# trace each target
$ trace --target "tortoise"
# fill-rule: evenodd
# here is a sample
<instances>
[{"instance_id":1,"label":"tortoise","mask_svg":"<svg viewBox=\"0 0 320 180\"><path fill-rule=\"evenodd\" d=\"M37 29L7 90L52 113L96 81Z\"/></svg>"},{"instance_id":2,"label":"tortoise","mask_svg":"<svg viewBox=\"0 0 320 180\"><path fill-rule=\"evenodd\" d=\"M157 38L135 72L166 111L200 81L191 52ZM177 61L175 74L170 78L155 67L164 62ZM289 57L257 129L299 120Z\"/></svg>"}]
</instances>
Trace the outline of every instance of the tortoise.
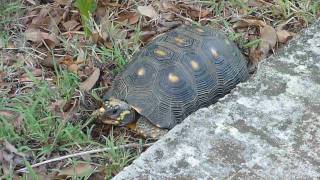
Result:
<instances>
[{"instance_id":1,"label":"tortoise","mask_svg":"<svg viewBox=\"0 0 320 180\"><path fill-rule=\"evenodd\" d=\"M117 75L111 88L107 91L103 97L104 104L99 110L103 123L119 126L127 126L133 129L145 137L157 139L161 136L165 134L176 125L180 123L188 116L200 108L208 106L215 103L222 97L231 91L238 83L246 81L249 76L247 61L233 42L229 41L225 35L218 30L203 26L189 25L182 25L154 38L150 42L134 55L130 63L124 68L123 72Z\"/></svg>"}]
</instances>

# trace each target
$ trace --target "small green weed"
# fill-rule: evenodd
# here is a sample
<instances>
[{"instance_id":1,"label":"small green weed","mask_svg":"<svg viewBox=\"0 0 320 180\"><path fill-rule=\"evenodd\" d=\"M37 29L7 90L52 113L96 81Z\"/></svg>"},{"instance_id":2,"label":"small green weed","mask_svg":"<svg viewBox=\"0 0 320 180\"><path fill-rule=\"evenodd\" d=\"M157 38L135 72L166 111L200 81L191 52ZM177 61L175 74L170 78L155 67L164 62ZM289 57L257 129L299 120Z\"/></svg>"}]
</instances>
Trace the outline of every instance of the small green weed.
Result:
<instances>
[{"instance_id":1,"label":"small green weed","mask_svg":"<svg viewBox=\"0 0 320 180\"><path fill-rule=\"evenodd\" d=\"M96 7L96 3L95 0L76 0L75 6L79 9L81 16L84 29L84 31L87 36L91 34L91 30L90 18L90 14L95 11Z\"/></svg>"},{"instance_id":2,"label":"small green weed","mask_svg":"<svg viewBox=\"0 0 320 180\"><path fill-rule=\"evenodd\" d=\"M113 136L110 136L110 137L106 139L106 146L111 148L111 150L107 152L106 153L106 157L110 160L108 164L106 166L104 171L106 175L105 178L107 179L111 179L114 175L114 174L119 172L120 171L134 159L136 158L134 153L127 149L117 148L115 148L119 145L124 144L125 140L123 138L115 140Z\"/></svg>"}]
</instances>

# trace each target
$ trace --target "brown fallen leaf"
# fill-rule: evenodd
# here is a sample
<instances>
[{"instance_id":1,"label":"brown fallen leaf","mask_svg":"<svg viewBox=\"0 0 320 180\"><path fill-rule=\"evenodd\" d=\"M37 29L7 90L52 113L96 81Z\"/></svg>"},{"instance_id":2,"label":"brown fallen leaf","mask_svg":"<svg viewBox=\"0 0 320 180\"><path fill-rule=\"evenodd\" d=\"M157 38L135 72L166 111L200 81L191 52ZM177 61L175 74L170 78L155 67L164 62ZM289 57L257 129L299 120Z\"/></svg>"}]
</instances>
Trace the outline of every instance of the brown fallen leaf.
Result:
<instances>
[{"instance_id":1,"label":"brown fallen leaf","mask_svg":"<svg viewBox=\"0 0 320 180\"><path fill-rule=\"evenodd\" d=\"M128 19L129 26L130 25L136 24L139 20L139 16L135 14L133 15L129 18Z\"/></svg>"},{"instance_id":2,"label":"brown fallen leaf","mask_svg":"<svg viewBox=\"0 0 320 180\"><path fill-rule=\"evenodd\" d=\"M32 70L31 74L36 77L38 77L42 75L42 69L36 68ZM25 73L20 76L22 77L28 77L28 75L29 74Z\"/></svg>"},{"instance_id":3,"label":"brown fallen leaf","mask_svg":"<svg viewBox=\"0 0 320 180\"><path fill-rule=\"evenodd\" d=\"M173 21L175 19L175 15L172 13L165 13L161 14L162 18L168 21Z\"/></svg>"},{"instance_id":4,"label":"brown fallen leaf","mask_svg":"<svg viewBox=\"0 0 320 180\"><path fill-rule=\"evenodd\" d=\"M262 40L259 46L259 50L263 52L264 57L263 58L268 54L268 52L274 48L277 42L277 36L276 31L273 27L268 25L264 25L263 27L260 27L261 40Z\"/></svg>"},{"instance_id":5,"label":"brown fallen leaf","mask_svg":"<svg viewBox=\"0 0 320 180\"><path fill-rule=\"evenodd\" d=\"M80 26L80 23L74 20L70 20L68 21L63 23L63 27L67 30L65 31L71 31L75 30L75 29L79 24Z\"/></svg>"},{"instance_id":6,"label":"brown fallen leaf","mask_svg":"<svg viewBox=\"0 0 320 180\"><path fill-rule=\"evenodd\" d=\"M158 14L153 7L149 5L150 6L138 6L137 11L138 9L138 11L141 15L146 16L152 19L154 19L158 17Z\"/></svg>"},{"instance_id":7,"label":"brown fallen leaf","mask_svg":"<svg viewBox=\"0 0 320 180\"><path fill-rule=\"evenodd\" d=\"M145 43L149 42L150 39L151 41L152 37L153 37L157 34L156 33L155 31L143 31L140 36L140 40Z\"/></svg>"},{"instance_id":8,"label":"brown fallen leaf","mask_svg":"<svg viewBox=\"0 0 320 180\"><path fill-rule=\"evenodd\" d=\"M1 140L0 143L0 172L1 170L4 175L9 175L10 171L10 169L14 169L16 166L20 166L24 165L24 158L27 157L25 154L18 151L15 146L10 143L6 140Z\"/></svg>"},{"instance_id":9,"label":"brown fallen leaf","mask_svg":"<svg viewBox=\"0 0 320 180\"><path fill-rule=\"evenodd\" d=\"M65 178L77 176L75 177L82 177L92 173L94 170L94 166L91 165L86 163L80 163L73 167L68 167L64 169L62 169L59 173L54 179Z\"/></svg>"},{"instance_id":10,"label":"brown fallen leaf","mask_svg":"<svg viewBox=\"0 0 320 180\"><path fill-rule=\"evenodd\" d=\"M264 21L252 19L239 19L241 20L237 20L233 25L234 30L235 29L242 28L246 28L250 26L263 27L267 25Z\"/></svg>"},{"instance_id":11,"label":"brown fallen leaf","mask_svg":"<svg viewBox=\"0 0 320 180\"><path fill-rule=\"evenodd\" d=\"M256 49L257 48L254 47L250 48L249 53L249 57L250 61L254 66L257 65L257 64L263 55L261 51Z\"/></svg>"},{"instance_id":12,"label":"brown fallen leaf","mask_svg":"<svg viewBox=\"0 0 320 180\"><path fill-rule=\"evenodd\" d=\"M59 64L59 60L61 59L57 57L53 57L49 52L48 55L43 60L39 60L39 63L43 66L49 68L54 68L54 64L57 63L55 64Z\"/></svg>"},{"instance_id":13,"label":"brown fallen leaf","mask_svg":"<svg viewBox=\"0 0 320 180\"><path fill-rule=\"evenodd\" d=\"M66 55L62 57L58 60L59 64L63 64L69 66L72 64L74 64L72 56L68 55Z\"/></svg>"},{"instance_id":14,"label":"brown fallen leaf","mask_svg":"<svg viewBox=\"0 0 320 180\"><path fill-rule=\"evenodd\" d=\"M24 34L25 34L25 35L26 40L29 40L33 42L42 42L43 38L41 36L41 31L39 29L29 28L31 29L27 29Z\"/></svg>"},{"instance_id":15,"label":"brown fallen leaf","mask_svg":"<svg viewBox=\"0 0 320 180\"><path fill-rule=\"evenodd\" d=\"M70 0L54 0L55 4L62 5L68 5Z\"/></svg>"},{"instance_id":16,"label":"brown fallen leaf","mask_svg":"<svg viewBox=\"0 0 320 180\"><path fill-rule=\"evenodd\" d=\"M92 40L95 44L103 44L104 43L104 39L102 37L99 32L93 32L91 36Z\"/></svg>"},{"instance_id":17,"label":"brown fallen leaf","mask_svg":"<svg viewBox=\"0 0 320 180\"><path fill-rule=\"evenodd\" d=\"M90 91L94 86L98 80L100 76L100 70L99 68L95 68L93 73L83 82L79 85L80 89L86 91Z\"/></svg>"},{"instance_id":18,"label":"brown fallen leaf","mask_svg":"<svg viewBox=\"0 0 320 180\"><path fill-rule=\"evenodd\" d=\"M22 132L24 130L23 125L24 125L23 122L23 117L22 115L17 113L13 111L5 110L0 110L0 117L2 117L8 120L14 128L14 130L18 133Z\"/></svg>"},{"instance_id":19,"label":"brown fallen leaf","mask_svg":"<svg viewBox=\"0 0 320 180\"><path fill-rule=\"evenodd\" d=\"M275 33L277 33L277 37L279 42L281 43L285 43L289 40L294 36L294 33L289 32L285 30L279 30Z\"/></svg>"},{"instance_id":20,"label":"brown fallen leaf","mask_svg":"<svg viewBox=\"0 0 320 180\"><path fill-rule=\"evenodd\" d=\"M26 0L26 2L30 3L30 4L35 6L36 5L38 4L33 0Z\"/></svg>"},{"instance_id":21,"label":"brown fallen leaf","mask_svg":"<svg viewBox=\"0 0 320 180\"><path fill-rule=\"evenodd\" d=\"M49 48L52 48L56 46L59 42L59 41L55 35L43 32L42 32L38 29L30 28L25 31L25 34L26 40L30 40L30 41L39 43L41 42L45 42Z\"/></svg>"},{"instance_id":22,"label":"brown fallen leaf","mask_svg":"<svg viewBox=\"0 0 320 180\"><path fill-rule=\"evenodd\" d=\"M237 29L246 28L250 26L253 26L260 29L260 37L261 41L257 49L253 50L252 48L249 52L250 59L254 61L252 62L257 62L267 56L270 50L273 50L277 42L277 34L275 28L267 24L263 21L254 19L240 19L240 20L236 22L233 26L233 28Z\"/></svg>"},{"instance_id":23,"label":"brown fallen leaf","mask_svg":"<svg viewBox=\"0 0 320 180\"><path fill-rule=\"evenodd\" d=\"M68 70L76 74L78 73L79 66L77 65L79 64L72 64L68 66Z\"/></svg>"},{"instance_id":24,"label":"brown fallen leaf","mask_svg":"<svg viewBox=\"0 0 320 180\"><path fill-rule=\"evenodd\" d=\"M55 35L43 32L42 31L41 36L49 48L51 48L51 49L55 47L59 42L58 38L55 36Z\"/></svg>"},{"instance_id":25,"label":"brown fallen leaf","mask_svg":"<svg viewBox=\"0 0 320 180\"><path fill-rule=\"evenodd\" d=\"M76 64L80 64L84 62L85 60L85 52L81 49L77 50L79 51L79 53L77 57Z\"/></svg>"}]
</instances>

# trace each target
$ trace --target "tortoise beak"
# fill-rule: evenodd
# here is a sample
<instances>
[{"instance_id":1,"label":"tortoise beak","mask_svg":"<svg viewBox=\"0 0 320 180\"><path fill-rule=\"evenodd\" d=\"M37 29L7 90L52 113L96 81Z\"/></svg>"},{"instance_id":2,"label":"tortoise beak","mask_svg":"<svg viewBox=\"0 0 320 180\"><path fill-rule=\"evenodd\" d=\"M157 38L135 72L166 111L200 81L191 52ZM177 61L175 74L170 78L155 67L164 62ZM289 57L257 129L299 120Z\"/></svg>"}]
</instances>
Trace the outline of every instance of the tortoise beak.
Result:
<instances>
[{"instance_id":1,"label":"tortoise beak","mask_svg":"<svg viewBox=\"0 0 320 180\"><path fill-rule=\"evenodd\" d=\"M134 123L135 119L135 113L133 112L129 112L131 113L126 113L124 114L122 119L119 125L120 126L122 127L132 123Z\"/></svg>"},{"instance_id":2,"label":"tortoise beak","mask_svg":"<svg viewBox=\"0 0 320 180\"><path fill-rule=\"evenodd\" d=\"M105 115L106 111L104 107L99 108L97 111L96 109L98 117L102 122L102 123L107 124L114 125L118 125L120 122L117 120L115 120L110 118L106 118Z\"/></svg>"}]
</instances>

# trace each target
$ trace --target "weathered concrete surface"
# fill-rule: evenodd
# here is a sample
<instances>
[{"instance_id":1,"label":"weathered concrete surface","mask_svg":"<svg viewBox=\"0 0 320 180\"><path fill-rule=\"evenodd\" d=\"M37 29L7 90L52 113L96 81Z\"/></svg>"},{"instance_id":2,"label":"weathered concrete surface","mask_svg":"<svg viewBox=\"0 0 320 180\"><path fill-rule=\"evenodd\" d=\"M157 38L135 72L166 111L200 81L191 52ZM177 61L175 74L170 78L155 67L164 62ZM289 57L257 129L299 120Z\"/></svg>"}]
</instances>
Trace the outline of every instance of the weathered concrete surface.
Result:
<instances>
[{"instance_id":1,"label":"weathered concrete surface","mask_svg":"<svg viewBox=\"0 0 320 180\"><path fill-rule=\"evenodd\" d=\"M246 83L241 84L234 92L227 96L218 103L208 108L201 109L189 117L181 124L176 127L145 152L131 165L126 168L113 179L320 179L320 23L318 22L306 31L297 39L291 42L287 48L260 64L257 74Z\"/></svg>"}]
</instances>

